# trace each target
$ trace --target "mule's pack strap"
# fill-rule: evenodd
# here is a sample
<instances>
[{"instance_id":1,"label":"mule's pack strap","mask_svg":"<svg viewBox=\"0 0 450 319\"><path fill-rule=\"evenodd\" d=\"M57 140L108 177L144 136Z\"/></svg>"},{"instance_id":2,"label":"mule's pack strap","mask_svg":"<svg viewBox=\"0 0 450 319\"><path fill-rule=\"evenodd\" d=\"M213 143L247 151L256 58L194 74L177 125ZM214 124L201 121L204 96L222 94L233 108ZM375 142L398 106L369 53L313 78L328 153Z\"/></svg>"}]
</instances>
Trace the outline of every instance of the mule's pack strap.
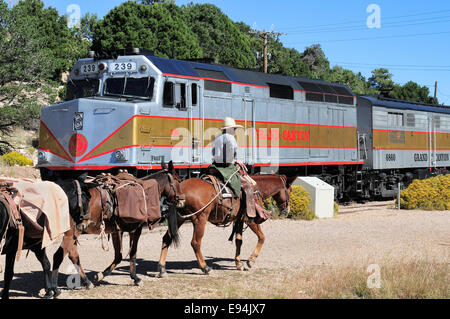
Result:
<instances>
[{"instance_id":1,"label":"mule's pack strap","mask_svg":"<svg viewBox=\"0 0 450 319\"><path fill-rule=\"evenodd\" d=\"M18 239L18 246L16 256L16 258L17 262L20 258L22 249L23 249L24 239L24 228L20 214L16 204L12 198L7 190L3 188L3 189L0 190L0 197L6 200L8 213L10 214L10 219L13 223L15 228L19 230ZM8 208L9 205L9 210Z\"/></svg>"}]
</instances>

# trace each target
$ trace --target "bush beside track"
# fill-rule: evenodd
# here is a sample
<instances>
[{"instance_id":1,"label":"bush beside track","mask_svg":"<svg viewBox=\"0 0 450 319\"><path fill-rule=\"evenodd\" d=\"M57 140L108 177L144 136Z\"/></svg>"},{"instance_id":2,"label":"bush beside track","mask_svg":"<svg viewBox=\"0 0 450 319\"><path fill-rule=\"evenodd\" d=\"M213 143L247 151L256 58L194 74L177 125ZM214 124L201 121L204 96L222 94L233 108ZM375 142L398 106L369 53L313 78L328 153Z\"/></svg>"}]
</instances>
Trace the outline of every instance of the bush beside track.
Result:
<instances>
[{"instance_id":1,"label":"bush beside track","mask_svg":"<svg viewBox=\"0 0 450 319\"><path fill-rule=\"evenodd\" d=\"M400 207L403 209L442 210L450 210L450 175L440 175L438 176L422 180L414 180L407 189L401 191L400 198Z\"/></svg>"}]
</instances>

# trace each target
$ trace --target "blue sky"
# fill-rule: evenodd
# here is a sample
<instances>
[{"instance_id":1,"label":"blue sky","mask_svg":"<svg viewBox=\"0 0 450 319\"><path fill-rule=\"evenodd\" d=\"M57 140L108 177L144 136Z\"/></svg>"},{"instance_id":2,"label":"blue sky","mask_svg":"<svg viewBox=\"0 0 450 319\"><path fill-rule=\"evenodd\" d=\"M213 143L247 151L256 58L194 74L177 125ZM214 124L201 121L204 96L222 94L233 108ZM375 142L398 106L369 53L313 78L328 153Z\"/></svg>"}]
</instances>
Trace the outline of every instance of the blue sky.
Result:
<instances>
[{"instance_id":1,"label":"blue sky","mask_svg":"<svg viewBox=\"0 0 450 319\"><path fill-rule=\"evenodd\" d=\"M234 21L242 21L259 30L271 30L284 33L280 39L286 47L297 48L301 53L306 46L319 42L332 66L337 65L362 73L367 79L374 68L385 67L390 70L396 83L403 84L410 80L429 87L431 96L434 92L434 82L438 82L438 97L440 102L450 106L450 62L448 58L450 50L450 1L442 0L421 1L417 0L343 0L339 1L327 0L318 1L292 0L275 1L265 0L197 0L193 3L211 3L217 6ZM65 14L70 3L79 5L82 15L89 12L102 17L111 9L125 1L121 0L44 0L45 5L57 8L61 14ZM380 28L368 28L366 20L375 12L366 12L370 4L376 4L380 10ZM176 0L176 4L181 5L189 4L192 0Z\"/></svg>"}]
</instances>

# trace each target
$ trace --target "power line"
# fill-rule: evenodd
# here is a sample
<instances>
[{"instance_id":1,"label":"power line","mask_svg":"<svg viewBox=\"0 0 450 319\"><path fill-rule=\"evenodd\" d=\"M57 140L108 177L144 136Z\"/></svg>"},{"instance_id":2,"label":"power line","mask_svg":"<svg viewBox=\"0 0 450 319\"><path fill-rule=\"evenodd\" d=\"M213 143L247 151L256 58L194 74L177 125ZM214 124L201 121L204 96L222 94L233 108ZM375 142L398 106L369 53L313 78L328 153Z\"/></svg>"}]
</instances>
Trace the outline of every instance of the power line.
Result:
<instances>
[{"instance_id":1,"label":"power line","mask_svg":"<svg viewBox=\"0 0 450 319\"><path fill-rule=\"evenodd\" d=\"M435 18L429 19L424 19L407 21L407 23L403 22L398 22L390 24L383 24L382 28L385 29L396 28L410 26L426 25L431 24L450 22L450 16L445 16L441 17L436 21ZM346 32L355 31L366 30L368 29L366 25L360 25L356 27L356 26L347 27L316 30L296 31L291 31L290 34L303 34L326 33ZM423 21L425 20L432 20L430 21Z\"/></svg>"},{"instance_id":2,"label":"power line","mask_svg":"<svg viewBox=\"0 0 450 319\"><path fill-rule=\"evenodd\" d=\"M279 28L285 31L289 31L289 32L301 29L313 29L323 27L330 27L342 25L353 24L360 24L364 23L365 25L366 21L364 20L355 20L351 21L343 22L329 24L325 24L308 26L299 26L283 28ZM441 14L446 12L450 12L450 8L449 10L443 10L426 12L406 15L396 16L387 17L383 17L383 20L392 20L410 17L419 16L423 16L435 14L439 13Z\"/></svg>"},{"instance_id":3,"label":"power line","mask_svg":"<svg viewBox=\"0 0 450 319\"><path fill-rule=\"evenodd\" d=\"M397 38L415 37L422 36L436 35L443 34L449 34L450 32L450 31L445 31L441 32L434 32L418 34L406 34L402 35L386 36L372 37L368 37L349 39L333 39L310 41L308 43L309 43L312 42L318 43L327 42L338 42L355 41L376 40L382 39ZM291 43L291 45L307 43L307 42L297 42L295 43Z\"/></svg>"}]
</instances>

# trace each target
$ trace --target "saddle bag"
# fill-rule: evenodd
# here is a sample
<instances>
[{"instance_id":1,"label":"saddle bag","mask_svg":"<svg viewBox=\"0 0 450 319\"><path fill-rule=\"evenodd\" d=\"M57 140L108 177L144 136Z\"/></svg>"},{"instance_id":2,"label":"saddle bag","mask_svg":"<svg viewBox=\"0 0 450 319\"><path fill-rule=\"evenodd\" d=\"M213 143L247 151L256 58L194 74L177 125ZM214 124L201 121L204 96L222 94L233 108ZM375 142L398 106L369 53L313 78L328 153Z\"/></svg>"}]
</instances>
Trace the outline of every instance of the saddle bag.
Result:
<instances>
[{"instance_id":1,"label":"saddle bag","mask_svg":"<svg viewBox=\"0 0 450 319\"><path fill-rule=\"evenodd\" d=\"M154 180L139 181L130 175L128 174L122 174L117 176L119 185L115 189L115 193L117 200L117 216L126 223L146 223L153 224L161 219L160 202L158 183Z\"/></svg>"}]
</instances>

